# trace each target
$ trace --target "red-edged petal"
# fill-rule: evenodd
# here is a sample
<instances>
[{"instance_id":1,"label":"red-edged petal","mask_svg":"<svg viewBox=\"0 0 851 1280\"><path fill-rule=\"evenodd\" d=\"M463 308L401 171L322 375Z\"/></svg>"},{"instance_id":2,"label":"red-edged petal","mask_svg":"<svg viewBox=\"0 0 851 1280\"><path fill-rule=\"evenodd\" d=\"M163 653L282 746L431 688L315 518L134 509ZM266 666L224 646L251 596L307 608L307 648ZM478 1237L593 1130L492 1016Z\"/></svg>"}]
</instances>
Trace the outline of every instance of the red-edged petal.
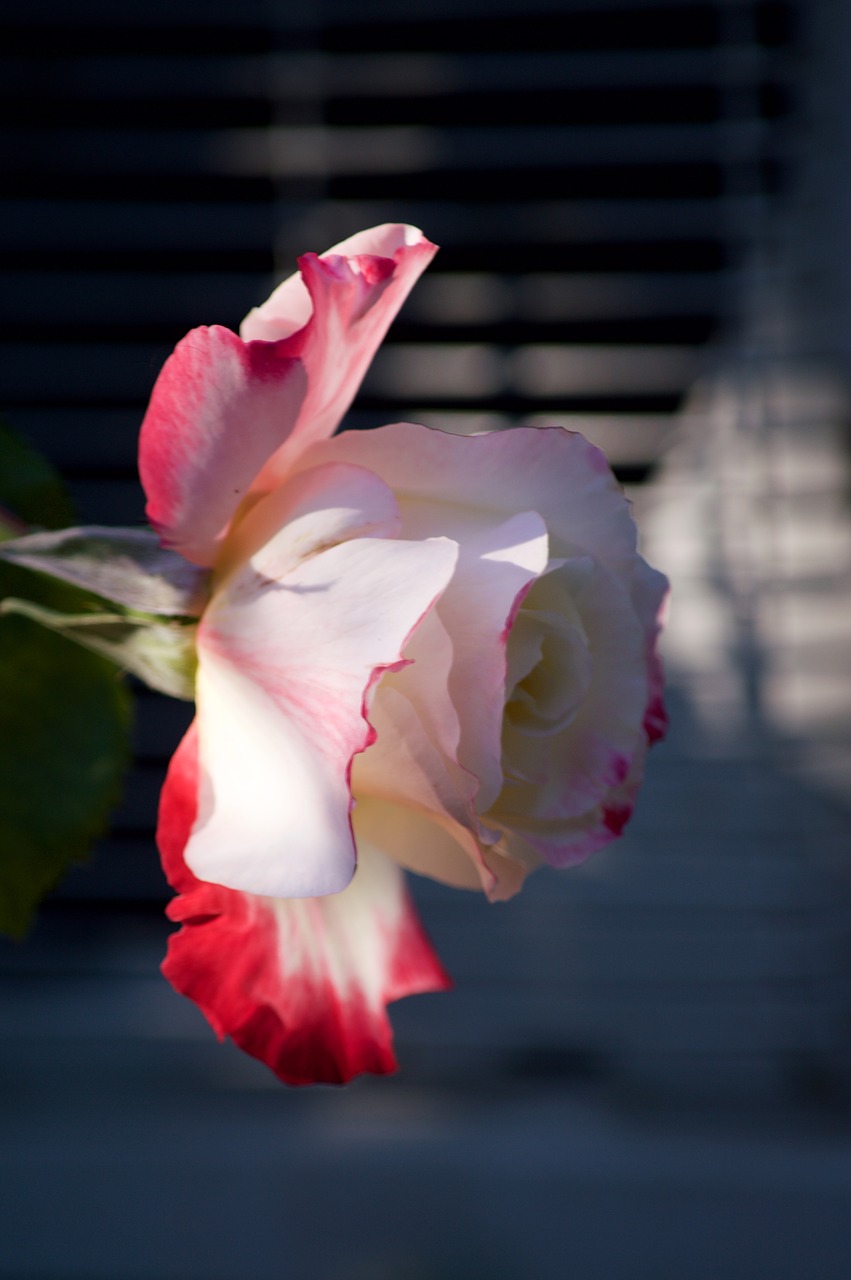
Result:
<instances>
[{"instance_id":1,"label":"red-edged petal","mask_svg":"<svg viewBox=\"0 0 851 1280\"><path fill-rule=\"evenodd\" d=\"M357 234L321 256L309 253L299 259L300 274L284 282L261 307L248 314L240 330L243 339L287 339L287 352L301 359L307 372L308 388L296 430L257 479L257 489L269 489L285 474L296 454L311 444L332 435L350 405L372 359L412 287L437 250L417 228L389 223Z\"/></svg>"},{"instance_id":2,"label":"red-edged petal","mask_svg":"<svg viewBox=\"0 0 851 1280\"><path fill-rule=\"evenodd\" d=\"M290 279L244 321L241 338L220 326L193 330L179 343L156 382L140 438L139 469L148 500L147 516L166 544L202 566L214 563L219 541L246 493L269 491L286 473L294 457L308 445L332 434L352 401L369 364L406 296L437 250L416 228L390 224L358 234L321 257L310 253L299 260L301 275Z\"/></svg>"},{"instance_id":3,"label":"red-edged petal","mask_svg":"<svg viewBox=\"0 0 851 1280\"><path fill-rule=\"evenodd\" d=\"M158 835L166 874L179 893L168 913L183 926L171 939L162 971L179 992L196 1001L220 1038L228 1035L245 1051L267 1064L285 1083L342 1083L363 1072L386 1073L396 1068L386 1004L409 994L446 989L450 983L422 930L397 866L372 850L366 851L354 881L343 893L319 899L292 901L257 897L198 881L183 863L182 853L195 819L198 785L197 740L193 726L174 755L162 794Z\"/></svg>"},{"instance_id":4,"label":"red-edged petal","mask_svg":"<svg viewBox=\"0 0 851 1280\"><path fill-rule=\"evenodd\" d=\"M285 897L313 897L342 890L354 874L355 853L350 824L352 758L369 744L374 735L366 717L371 691L380 671L400 661L404 643L453 575L458 549L447 538L413 542L360 537L331 547L301 561L279 579L267 572L267 559L277 562L274 542L263 548L215 594L198 630L197 706L202 770L198 819L186 852L187 863L200 877L251 893Z\"/></svg>"},{"instance_id":5,"label":"red-edged petal","mask_svg":"<svg viewBox=\"0 0 851 1280\"><path fill-rule=\"evenodd\" d=\"M184 337L166 362L156 382L141 431L139 455L140 476L148 499L147 516L165 543L189 559L204 566L214 563L219 539L263 464L294 428L306 392L305 372L297 358L285 351L285 344L245 343L225 328L197 328Z\"/></svg>"}]
</instances>

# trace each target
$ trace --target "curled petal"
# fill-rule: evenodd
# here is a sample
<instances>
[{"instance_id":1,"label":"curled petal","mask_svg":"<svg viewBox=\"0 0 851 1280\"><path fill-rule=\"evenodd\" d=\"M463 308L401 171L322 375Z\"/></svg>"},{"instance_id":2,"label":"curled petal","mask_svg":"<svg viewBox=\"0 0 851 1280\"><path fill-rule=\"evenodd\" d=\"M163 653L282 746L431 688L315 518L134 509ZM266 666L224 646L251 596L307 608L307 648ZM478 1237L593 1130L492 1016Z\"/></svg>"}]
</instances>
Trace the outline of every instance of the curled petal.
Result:
<instances>
[{"instance_id":1,"label":"curled petal","mask_svg":"<svg viewBox=\"0 0 851 1280\"><path fill-rule=\"evenodd\" d=\"M227 581L206 611L198 633L199 663L197 693L201 769L199 814L185 855L188 864L198 877L251 893L285 897L310 897L339 892L350 882L356 861L350 821L352 758L367 747L375 734L366 719L372 689L381 671L399 662L405 641L452 577L458 549L447 538L416 542L361 538L335 545L301 562L279 580L263 573L263 552Z\"/></svg>"},{"instance_id":2,"label":"curled petal","mask_svg":"<svg viewBox=\"0 0 851 1280\"><path fill-rule=\"evenodd\" d=\"M246 495L266 493L286 474L294 457L308 445L332 434L352 401L369 364L411 288L437 249L415 228L389 224L357 235L322 257L309 253L300 260L301 276L291 278L243 322L242 338L219 326L193 330L177 345L155 384L140 438L139 470L148 501L147 516L166 544L197 564L211 566L227 527Z\"/></svg>"},{"instance_id":3,"label":"curled petal","mask_svg":"<svg viewBox=\"0 0 851 1280\"><path fill-rule=\"evenodd\" d=\"M391 1030L385 1009L388 1002L410 994L444 989L451 985L423 932L405 888L401 870L374 850L366 850L354 881L343 893L318 899L288 901L253 896L197 880L183 862L183 850L194 822L198 785L197 736L193 726L173 758L162 796L158 836L166 873L180 895L172 904L168 913L183 926L171 939L162 971L177 990L196 1001L221 1039L228 1034L244 1050L262 1061L287 1083L342 1083L362 1072L385 1073L396 1069Z\"/></svg>"},{"instance_id":4,"label":"curled petal","mask_svg":"<svg viewBox=\"0 0 851 1280\"><path fill-rule=\"evenodd\" d=\"M450 693L459 713L461 732L459 759L479 780L475 810L485 814L502 787L501 741L507 667L507 648L512 622L527 590L546 566L548 557L548 535L543 521L535 511L523 512L506 521L471 530L465 538L458 529L453 535L460 543L459 565L450 588L445 594L438 611L453 641L454 659L449 684Z\"/></svg>"},{"instance_id":5,"label":"curled petal","mask_svg":"<svg viewBox=\"0 0 851 1280\"><path fill-rule=\"evenodd\" d=\"M448 471L445 478L449 501L443 501L438 493L428 503L411 503L405 486L397 493L404 537L427 538L443 533L459 545L459 559L454 575L436 610L452 644L451 668L448 674L439 671L431 656L414 665L404 682L427 716L447 692L457 713L459 741L455 759L478 779L475 809L483 814L497 796L502 785L501 736L507 665L506 648L513 619L526 591L547 566L549 542L546 526L536 510L524 511L506 518L500 513L481 508L476 490L475 468L470 474L471 500L467 505L452 500L452 489L458 479ZM342 456L352 459L360 452L352 436L382 434L378 432L350 433L328 443L328 450L311 451L309 457ZM435 434L422 427L412 429L411 442L416 445L410 461L410 473L415 472L423 437ZM367 444L367 453L381 475L381 460ZM348 437L349 447L342 451L336 447ZM442 690L438 687L444 674L447 682Z\"/></svg>"},{"instance_id":6,"label":"curled petal","mask_svg":"<svg viewBox=\"0 0 851 1280\"><path fill-rule=\"evenodd\" d=\"M477 837L474 803L479 784L476 776L459 764L460 725L448 688L453 658L453 645L435 609L426 616L405 647L406 664L382 674L369 715L377 738L353 763L352 788L356 798L355 829L359 847L366 832L374 846L385 851L404 866L458 886L491 890L494 878L483 857Z\"/></svg>"},{"instance_id":7,"label":"curled petal","mask_svg":"<svg viewBox=\"0 0 851 1280\"><path fill-rule=\"evenodd\" d=\"M378 740L357 760L353 777L356 795L390 802L384 809L372 802L358 829L369 826L371 839L406 867L460 887L482 887L491 898L511 896L523 881L507 858L489 859L486 847L498 837L481 818L502 788L502 735L508 638L513 617L526 591L547 564L547 532L534 512L497 522L450 508L436 513L460 548L457 570L437 606L404 650L412 665L386 674L378 687L372 717Z\"/></svg>"},{"instance_id":8,"label":"curled petal","mask_svg":"<svg viewBox=\"0 0 851 1280\"><path fill-rule=\"evenodd\" d=\"M279 344L244 343L228 329L217 327L195 329L183 338L165 364L157 380L141 430L139 457L140 476L147 496L147 516L165 544L201 566L213 565L221 536L263 464L295 427L307 385L303 366Z\"/></svg>"},{"instance_id":9,"label":"curled petal","mask_svg":"<svg viewBox=\"0 0 851 1280\"><path fill-rule=\"evenodd\" d=\"M413 286L437 250L415 227L387 223L352 237L322 255L308 254L299 259L300 275L286 280L265 303L247 316L241 328L242 339L287 340L286 351L303 361L309 386L295 432L259 476L257 490L271 488L286 472L295 455L312 443L332 435L350 405L368 367L393 320Z\"/></svg>"}]
</instances>

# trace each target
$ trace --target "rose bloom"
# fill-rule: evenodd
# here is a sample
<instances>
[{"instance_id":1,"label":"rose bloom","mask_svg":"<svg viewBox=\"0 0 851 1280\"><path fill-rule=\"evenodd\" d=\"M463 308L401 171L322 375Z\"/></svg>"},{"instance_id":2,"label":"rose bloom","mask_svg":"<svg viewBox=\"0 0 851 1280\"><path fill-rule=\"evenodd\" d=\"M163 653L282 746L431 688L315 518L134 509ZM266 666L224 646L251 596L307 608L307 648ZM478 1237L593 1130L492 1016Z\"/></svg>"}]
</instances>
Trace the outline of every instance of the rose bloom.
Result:
<instances>
[{"instance_id":1,"label":"rose bloom","mask_svg":"<svg viewBox=\"0 0 851 1280\"><path fill-rule=\"evenodd\" d=\"M299 270L244 320L240 337L221 327L195 329L178 344L156 383L141 434L140 467L151 521L165 544L211 572L209 600L198 627L197 717L171 762L161 800L158 840L168 878L178 894L169 914L184 926L171 940L163 970L176 988L197 1002L212 1025L289 1082L336 1081L395 1068L386 1002L449 984L414 914L402 868L500 900L516 894L530 870L573 865L620 833L632 809L648 745L665 726L655 637L666 581L640 558L628 505L602 454L579 435L554 426L461 437L407 423L333 436L386 329L436 249L415 228L387 225L358 234L321 256L305 254Z\"/></svg>"}]
</instances>

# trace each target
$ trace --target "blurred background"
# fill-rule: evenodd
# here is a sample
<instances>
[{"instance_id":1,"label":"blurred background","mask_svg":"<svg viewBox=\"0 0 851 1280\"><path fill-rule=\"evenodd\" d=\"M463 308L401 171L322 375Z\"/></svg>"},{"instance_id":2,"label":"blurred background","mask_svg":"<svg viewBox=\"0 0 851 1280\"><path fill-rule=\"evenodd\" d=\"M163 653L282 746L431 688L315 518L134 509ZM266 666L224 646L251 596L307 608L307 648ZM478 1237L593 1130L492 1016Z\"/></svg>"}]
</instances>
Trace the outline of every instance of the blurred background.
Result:
<instances>
[{"instance_id":1,"label":"blurred background","mask_svg":"<svg viewBox=\"0 0 851 1280\"><path fill-rule=\"evenodd\" d=\"M63 469L83 522L133 524L144 518L134 459L139 425L157 371L178 337L197 323L236 325L304 253L386 220L413 221L443 248L396 323L346 424L360 429L406 418L460 432L559 421L602 445L635 505L646 555L674 582L666 649L672 721L626 838L576 871L534 877L520 899L500 908L422 881L415 887L427 925L457 989L394 1006L402 1074L345 1089L287 1090L230 1046L218 1047L200 1015L157 974L169 927L152 835L159 786L190 709L139 691L134 768L111 836L56 891L28 941L0 947L0 1280L437 1280L717 1280L846 1280L851 1271L851 884L849 880L851 577L848 380L851 369L851 7L842 0L313 0L33 0L2 8L0 250L2 262L0 404L10 424Z\"/></svg>"}]
</instances>

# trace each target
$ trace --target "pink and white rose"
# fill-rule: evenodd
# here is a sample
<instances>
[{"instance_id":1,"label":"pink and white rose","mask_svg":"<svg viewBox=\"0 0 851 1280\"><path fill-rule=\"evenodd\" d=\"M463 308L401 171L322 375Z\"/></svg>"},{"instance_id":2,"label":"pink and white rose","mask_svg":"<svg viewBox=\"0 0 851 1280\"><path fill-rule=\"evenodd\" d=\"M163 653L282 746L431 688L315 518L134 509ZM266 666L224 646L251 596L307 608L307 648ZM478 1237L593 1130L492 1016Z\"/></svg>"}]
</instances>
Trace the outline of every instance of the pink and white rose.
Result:
<instances>
[{"instance_id":1,"label":"pink and white rose","mask_svg":"<svg viewBox=\"0 0 851 1280\"><path fill-rule=\"evenodd\" d=\"M240 337L220 327L195 329L177 346L156 383L142 431L139 462L150 518L165 544L211 572L210 595L198 627L197 718L172 760L162 797L158 838L167 874L178 895L169 913L184 926L172 939L164 970L175 987L197 1001L213 1026L290 1082L334 1081L395 1068L386 1003L407 994L444 988L448 981L419 924L404 885L403 867L501 900L515 894L531 869L574 864L619 834L632 809L648 744L665 732L661 671L654 646L666 581L639 557L630 510L601 453L578 435L556 427L460 437L410 424L333 435L394 315L436 250L415 228L388 225L361 233L323 255L300 258L300 270L244 321Z\"/></svg>"}]
</instances>

